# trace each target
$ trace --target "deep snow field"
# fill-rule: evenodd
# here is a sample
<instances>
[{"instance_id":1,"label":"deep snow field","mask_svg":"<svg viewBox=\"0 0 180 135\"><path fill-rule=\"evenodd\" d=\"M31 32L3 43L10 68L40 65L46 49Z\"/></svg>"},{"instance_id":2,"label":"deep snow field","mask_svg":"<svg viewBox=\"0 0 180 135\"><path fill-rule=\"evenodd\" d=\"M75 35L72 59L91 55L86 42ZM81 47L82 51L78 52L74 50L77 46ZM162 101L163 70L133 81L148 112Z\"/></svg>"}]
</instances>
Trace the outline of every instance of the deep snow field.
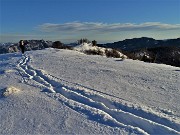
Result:
<instances>
[{"instance_id":1,"label":"deep snow field","mask_svg":"<svg viewBox=\"0 0 180 135\"><path fill-rule=\"evenodd\" d=\"M102 56L90 55L86 55L77 51L52 49L42 50L25 52L23 56L19 53L0 54L0 134L88 134L164 134L180 134L180 68L161 64L155 64L127 59L123 60L116 58L107 58Z\"/></svg>"}]
</instances>

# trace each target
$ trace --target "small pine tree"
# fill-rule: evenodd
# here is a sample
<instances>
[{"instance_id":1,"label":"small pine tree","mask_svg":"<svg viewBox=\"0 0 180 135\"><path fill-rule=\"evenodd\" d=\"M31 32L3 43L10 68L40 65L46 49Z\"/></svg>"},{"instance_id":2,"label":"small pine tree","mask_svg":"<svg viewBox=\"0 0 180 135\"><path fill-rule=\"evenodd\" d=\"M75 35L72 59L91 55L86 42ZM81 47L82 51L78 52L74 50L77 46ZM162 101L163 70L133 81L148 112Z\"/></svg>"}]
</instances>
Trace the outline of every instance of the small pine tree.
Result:
<instances>
[{"instance_id":1,"label":"small pine tree","mask_svg":"<svg viewBox=\"0 0 180 135\"><path fill-rule=\"evenodd\" d=\"M97 41L95 40L93 40L92 43L93 46L97 46Z\"/></svg>"}]
</instances>

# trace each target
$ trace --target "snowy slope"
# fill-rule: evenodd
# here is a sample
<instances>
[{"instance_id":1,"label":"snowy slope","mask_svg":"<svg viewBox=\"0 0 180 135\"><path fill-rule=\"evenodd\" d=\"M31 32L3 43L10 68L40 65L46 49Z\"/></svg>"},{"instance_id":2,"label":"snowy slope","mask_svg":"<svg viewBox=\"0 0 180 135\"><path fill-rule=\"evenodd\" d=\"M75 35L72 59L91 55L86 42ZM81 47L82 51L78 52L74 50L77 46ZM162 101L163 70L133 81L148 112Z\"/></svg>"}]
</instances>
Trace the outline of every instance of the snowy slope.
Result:
<instances>
[{"instance_id":1,"label":"snowy slope","mask_svg":"<svg viewBox=\"0 0 180 135\"><path fill-rule=\"evenodd\" d=\"M71 50L67 50L45 49L47 50L31 51L27 52L24 56L18 53L13 53L0 55L0 134L180 134L180 78L180 68L165 65L151 64L138 61L109 58L98 56L90 56Z\"/></svg>"}]
</instances>

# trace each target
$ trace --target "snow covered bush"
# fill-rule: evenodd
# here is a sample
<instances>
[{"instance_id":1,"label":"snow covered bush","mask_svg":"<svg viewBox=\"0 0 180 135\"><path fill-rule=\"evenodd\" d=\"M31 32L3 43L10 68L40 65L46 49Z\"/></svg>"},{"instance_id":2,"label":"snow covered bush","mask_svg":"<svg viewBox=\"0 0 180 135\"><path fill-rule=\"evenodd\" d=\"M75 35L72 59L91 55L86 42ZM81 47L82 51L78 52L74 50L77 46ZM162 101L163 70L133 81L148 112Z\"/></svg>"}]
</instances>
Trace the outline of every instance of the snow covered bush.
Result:
<instances>
[{"instance_id":1,"label":"snow covered bush","mask_svg":"<svg viewBox=\"0 0 180 135\"><path fill-rule=\"evenodd\" d=\"M109 57L120 58L124 59L128 57L127 56L123 54L119 51L114 49L108 48L106 48L95 46L94 47L92 43L87 44L89 43L84 43L79 45L75 47L74 46L74 50L85 53L85 54L92 55L99 55Z\"/></svg>"},{"instance_id":2,"label":"snow covered bush","mask_svg":"<svg viewBox=\"0 0 180 135\"><path fill-rule=\"evenodd\" d=\"M85 50L85 53L89 55L99 55L103 56L104 52L102 50L98 49L91 49L89 50Z\"/></svg>"},{"instance_id":3,"label":"snow covered bush","mask_svg":"<svg viewBox=\"0 0 180 135\"><path fill-rule=\"evenodd\" d=\"M110 50L106 49L105 52L106 56L109 57L120 58L121 57L119 51L118 51L114 49L108 49Z\"/></svg>"}]
</instances>

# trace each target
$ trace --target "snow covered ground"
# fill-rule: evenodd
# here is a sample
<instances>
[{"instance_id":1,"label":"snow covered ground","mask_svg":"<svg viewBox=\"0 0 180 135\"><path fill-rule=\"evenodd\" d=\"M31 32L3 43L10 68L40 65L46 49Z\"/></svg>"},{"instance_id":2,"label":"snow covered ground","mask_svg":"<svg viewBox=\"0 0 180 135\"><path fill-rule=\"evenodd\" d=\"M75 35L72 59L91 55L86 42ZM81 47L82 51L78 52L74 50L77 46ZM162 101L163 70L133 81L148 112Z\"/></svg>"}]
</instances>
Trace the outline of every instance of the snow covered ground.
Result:
<instances>
[{"instance_id":1,"label":"snow covered ground","mask_svg":"<svg viewBox=\"0 0 180 135\"><path fill-rule=\"evenodd\" d=\"M32 51L26 52L24 56L19 53L0 54L0 134L180 134L180 68L161 64L145 63L141 61L135 61L127 59L124 60L99 56L86 55L77 51L69 50L46 49L44 50Z\"/></svg>"}]
</instances>

